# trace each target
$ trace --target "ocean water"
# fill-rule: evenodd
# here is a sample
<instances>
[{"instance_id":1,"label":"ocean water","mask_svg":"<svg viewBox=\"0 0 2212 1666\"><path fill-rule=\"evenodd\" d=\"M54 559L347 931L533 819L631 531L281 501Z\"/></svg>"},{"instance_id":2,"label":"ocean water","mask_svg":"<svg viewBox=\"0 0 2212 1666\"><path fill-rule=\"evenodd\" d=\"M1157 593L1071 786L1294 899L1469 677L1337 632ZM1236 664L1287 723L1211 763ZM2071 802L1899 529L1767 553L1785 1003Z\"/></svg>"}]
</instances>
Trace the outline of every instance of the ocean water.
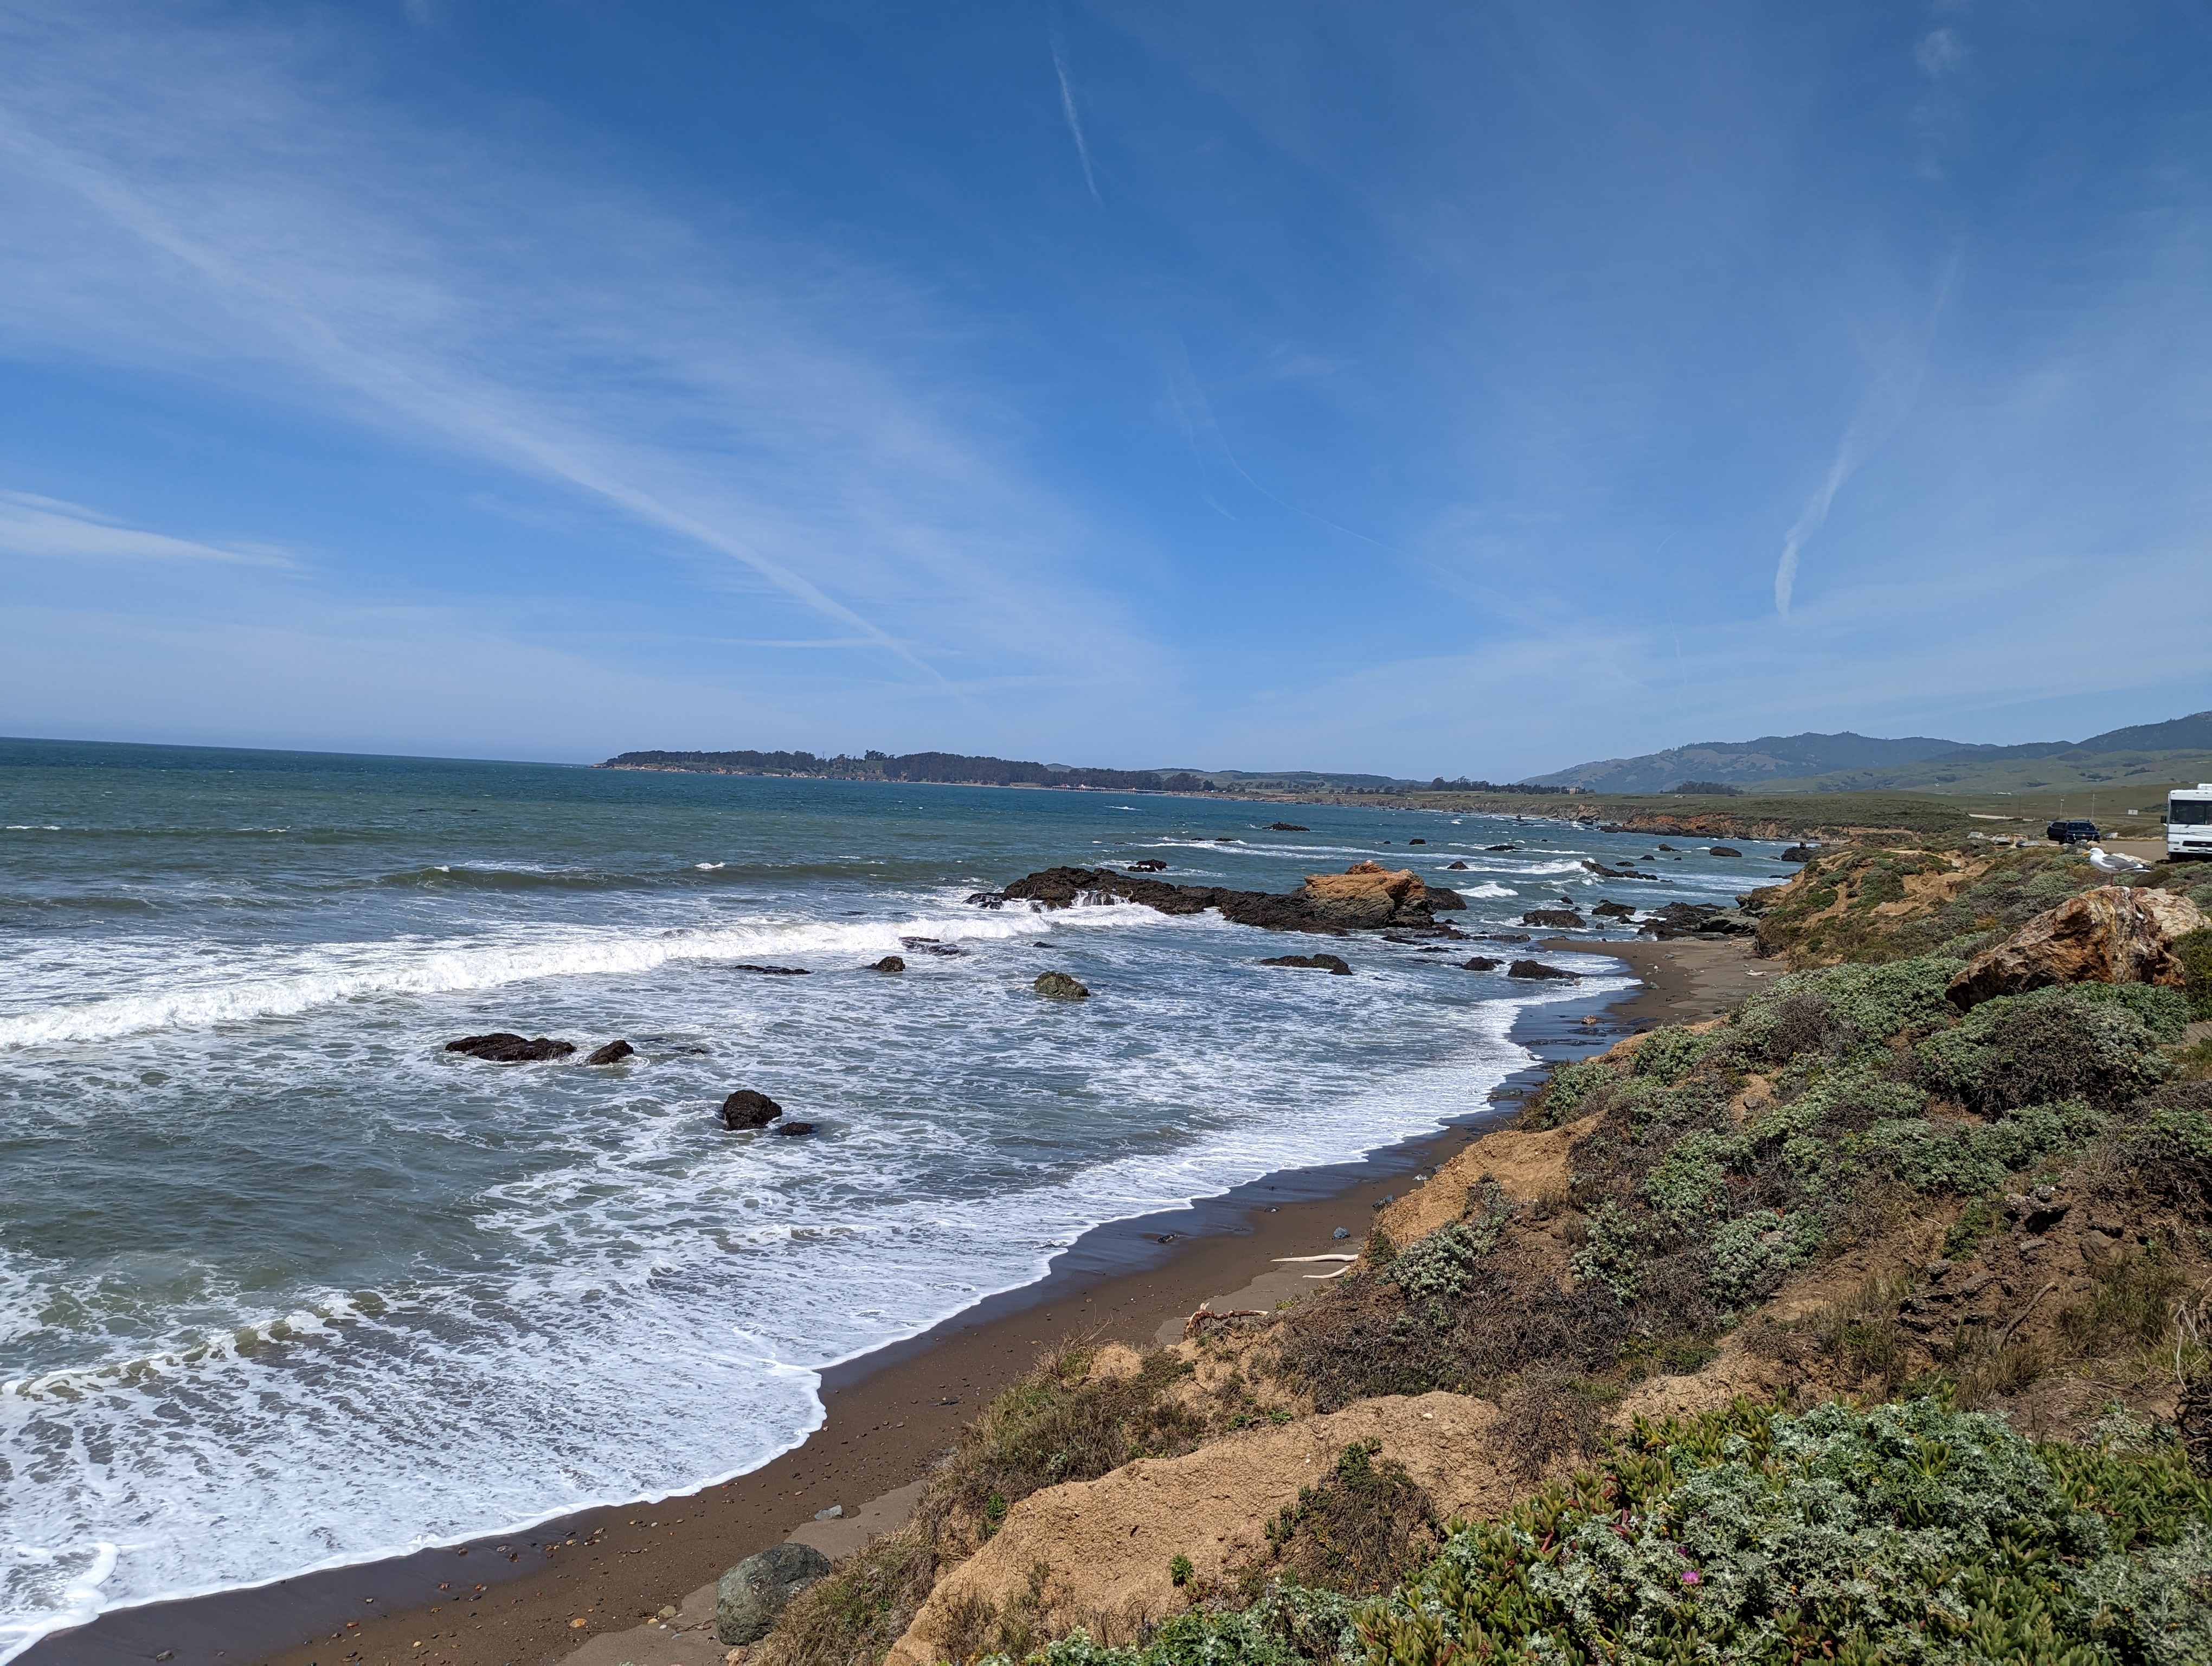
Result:
<instances>
[{"instance_id":1,"label":"ocean water","mask_svg":"<svg viewBox=\"0 0 2212 1666\"><path fill-rule=\"evenodd\" d=\"M1722 900L1774 866L1688 855L1656 884L1599 882L1579 864L1654 848L1559 822L1146 796L617 773L547 766L0 741L0 1660L103 1608L240 1586L524 1524L592 1504L663 1495L757 1468L818 1425L817 1372L1038 1276L1054 1253L1092 1226L1211 1196L1272 1170L1350 1158L1469 1114L1528 1055L1509 1038L1516 1006L1568 994L1468 971L1413 945L1352 940L1353 978L1267 970L1255 962L1311 943L1119 904L1045 913L969 907L964 897L1053 863L1165 860L1170 880L1279 890L1370 855L1456 885L1475 931L1554 899ZM569 1061L505 1067L444 1053L446 1040L495 1028L574 1040ZM726 1133L714 1111L738 1086L760 1088L819 1128L808 1140ZM1071 971L1096 993L1078 1006L1037 1000L1028 984L1042 970ZM619 1067L583 1067L583 1051L622 1036L639 1051ZM1618 963L1567 957L1598 989ZM762 976L744 964L805 966L806 977ZM902 977L863 970L896 952Z\"/></svg>"}]
</instances>

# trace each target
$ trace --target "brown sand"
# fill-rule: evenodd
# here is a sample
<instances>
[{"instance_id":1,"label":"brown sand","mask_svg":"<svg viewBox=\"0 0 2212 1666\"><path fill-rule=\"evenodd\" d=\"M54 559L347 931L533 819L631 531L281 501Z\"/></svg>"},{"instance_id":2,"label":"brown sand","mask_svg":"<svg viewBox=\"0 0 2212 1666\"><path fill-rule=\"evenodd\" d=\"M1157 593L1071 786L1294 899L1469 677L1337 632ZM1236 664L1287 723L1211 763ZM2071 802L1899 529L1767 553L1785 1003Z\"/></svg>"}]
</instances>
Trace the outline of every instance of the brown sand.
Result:
<instances>
[{"instance_id":1,"label":"brown sand","mask_svg":"<svg viewBox=\"0 0 2212 1666\"><path fill-rule=\"evenodd\" d=\"M125 1660L168 1660L175 1666L377 1666L402 1660L429 1666L541 1666L574 1657L575 1666L698 1666L719 1657L701 1594L726 1568L801 1529L837 1554L856 1534L814 1528L814 1512L836 1504L855 1510L918 1481L976 1410L1024 1373L1042 1351L1096 1338L1151 1347L1176 1336L1194 1308L1262 1305L1303 1287L1314 1264L1277 1266L1274 1258L1355 1249L1384 1195L1406 1193L1413 1170L1434 1168L1475 1135L1464 1126L1376 1154L1340 1190L1268 1204L1265 1182L1207 1211L1204 1226L1146 1269L1122 1272L1066 1266L1027 1291L997 1298L917 1338L825 1375L826 1424L795 1450L736 1481L659 1502L591 1511L512 1535L193 1601L125 1609L46 1640L22 1657L22 1666L105 1666ZM1553 1009L1532 1009L1516 1036L1554 1060L1611 1044L1624 1031L1712 1016L1782 970L1735 943L1557 940L1542 948L1602 952L1626 960L1650 988L1578 1021ZM1151 1222L1126 1222L1092 1236L1133 1247ZM638 1628L665 1608L676 1608L679 1634ZM1336 1226L1350 1229L1353 1243L1331 1241ZM700 1431L702 1451L714 1447L712 1427Z\"/></svg>"}]
</instances>

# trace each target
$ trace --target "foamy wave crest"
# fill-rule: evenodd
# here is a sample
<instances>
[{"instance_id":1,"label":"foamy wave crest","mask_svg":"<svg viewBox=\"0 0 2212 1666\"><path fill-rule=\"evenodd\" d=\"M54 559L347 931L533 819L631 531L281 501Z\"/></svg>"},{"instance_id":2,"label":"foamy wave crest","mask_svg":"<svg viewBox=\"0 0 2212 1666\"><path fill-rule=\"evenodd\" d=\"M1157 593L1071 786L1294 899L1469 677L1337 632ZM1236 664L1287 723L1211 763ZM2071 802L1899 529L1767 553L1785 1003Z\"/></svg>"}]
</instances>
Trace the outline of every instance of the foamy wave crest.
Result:
<instances>
[{"instance_id":1,"label":"foamy wave crest","mask_svg":"<svg viewBox=\"0 0 2212 1666\"><path fill-rule=\"evenodd\" d=\"M766 955L780 958L873 957L899 952L902 936L921 935L945 940L1006 939L1032 933L1051 922L1033 915L965 911L882 923L760 922L743 926L633 933L519 935L502 942L399 939L371 945L328 945L277 957L246 957L211 974L204 962L195 962L191 981L123 997L45 1008L0 1018L0 1049L102 1040L155 1030L199 1028L290 1017L334 1003L380 997L434 994L492 988L545 978L640 975L678 963L731 961ZM1084 910L1085 927L1156 917L1128 905Z\"/></svg>"}]
</instances>

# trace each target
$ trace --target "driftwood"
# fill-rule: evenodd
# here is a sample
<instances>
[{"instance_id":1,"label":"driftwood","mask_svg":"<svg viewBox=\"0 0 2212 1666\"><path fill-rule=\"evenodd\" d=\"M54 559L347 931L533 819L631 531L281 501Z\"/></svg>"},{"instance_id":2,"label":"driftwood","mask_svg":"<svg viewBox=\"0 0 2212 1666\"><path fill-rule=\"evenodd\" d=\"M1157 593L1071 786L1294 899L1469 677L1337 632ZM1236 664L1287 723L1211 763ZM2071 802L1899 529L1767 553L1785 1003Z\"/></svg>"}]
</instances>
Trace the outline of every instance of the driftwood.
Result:
<instances>
[{"instance_id":1,"label":"driftwood","mask_svg":"<svg viewBox=\"0 0 2212 1666\"><path fill-rule=\"evenodd\" d=\"M1231 1321L1248 1317L1267 1318L1273 1316L1265 1310L1235 1310L1217 1311L1202 1305L1187 1318L1183 1330L1186 1338L1202 1334L1209 1324L1224 1324Z\"/></svg>"}]
</instances>

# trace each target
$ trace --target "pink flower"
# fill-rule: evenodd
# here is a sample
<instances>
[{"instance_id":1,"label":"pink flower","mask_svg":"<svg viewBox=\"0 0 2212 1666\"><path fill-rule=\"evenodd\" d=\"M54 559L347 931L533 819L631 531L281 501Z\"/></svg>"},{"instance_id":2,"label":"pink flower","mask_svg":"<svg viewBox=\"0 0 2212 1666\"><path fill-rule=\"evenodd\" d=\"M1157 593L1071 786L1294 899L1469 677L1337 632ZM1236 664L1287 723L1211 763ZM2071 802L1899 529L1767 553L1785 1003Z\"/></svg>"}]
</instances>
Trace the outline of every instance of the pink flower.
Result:
<instances>
[{"instance_id":1,"label":"pink flower","mask_svg":"<svg viewBox=\"0 0 2212 1666\"><path fill-rule=\"evenodd\" d=\"M1698 1572L1693 1569L1684 1572L1680 1577L1683 1584L1686 1585L1694 1585L1701 1583L1701 1576Z\"/></svg>"}]
</instances>

